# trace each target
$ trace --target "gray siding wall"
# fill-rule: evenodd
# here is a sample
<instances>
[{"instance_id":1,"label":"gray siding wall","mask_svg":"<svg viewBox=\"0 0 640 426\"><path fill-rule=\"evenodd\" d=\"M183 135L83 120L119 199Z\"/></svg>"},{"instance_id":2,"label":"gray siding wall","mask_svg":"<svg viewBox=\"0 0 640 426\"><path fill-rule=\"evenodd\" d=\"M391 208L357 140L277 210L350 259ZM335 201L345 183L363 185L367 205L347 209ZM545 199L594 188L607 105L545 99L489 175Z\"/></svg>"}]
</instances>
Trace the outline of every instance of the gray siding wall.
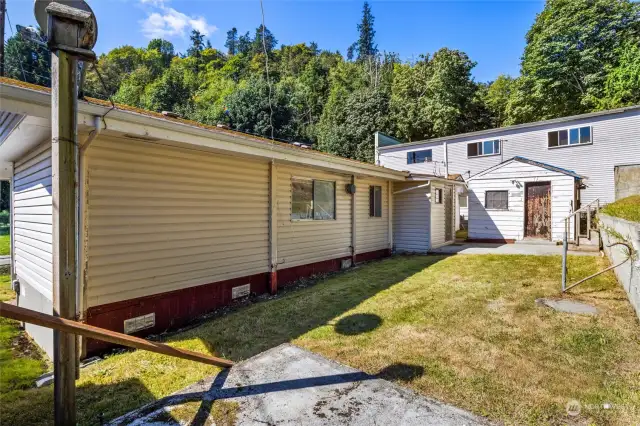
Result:
<instances>
[{"instance_id":1,"label":"gray siding wall","mask_svg":"<svg viewBox=\"0 0 640 426\"><path fill-rule=\"evenodd\" d=\"M51 145L47 142L15 163L14 168L13 212L14 234L14 271L20 283L20 295L17 300L19 306L49 314L52 313L52 226ZM52 330L26 323L26 330L47 353L52 357L53 345L53 334Z\"/></svg>"},{"instance_id":2,"label":"gray siding wall","mask_svg":"<svg viewBox=\"0 0 640 426\"><path fill-rule=\"evenodd\" d=\"M461 174L465 179L514 156L520 156L571 170L588 177L586 189L581 192L583 205L599 197L605 203L614 201L614 169L616 165L636 164L640 162L640 111L635 110L613 115L571 121L558 124L547 124L521 130L504 130L496 129L495 133L488 134L481 137L462 137L446 141L450 174ZM444 161L443 141L409 146L395 146L380 151L379 161L381 165L400 170L407 170L418 173L434 173L434 163L406 165L406 152L433 148L433 162ZM593 144L551 148L547 147L547 132L586 125L592 126L592 136ZM467 143L500 138L503 142L501 155L471 158L467 158Z\"/></svg>"},{"instance_id":3,"label":"gray siding wall","mask_svg":"<svg viewBox=\"0 0 640 426\"><path fill-rule=\"evenodd\" d=\"M427 186L409 191L398 193L393 195L393 222L394 244L396 250L403 252L427 252L430 248L430 214L431 202L427 196L431 190L431 186ZM393 187L394 191L398 191L421 185L421 183L415 182L406 182L402 183L395 183Z\"/></svg>"}]
</instances>

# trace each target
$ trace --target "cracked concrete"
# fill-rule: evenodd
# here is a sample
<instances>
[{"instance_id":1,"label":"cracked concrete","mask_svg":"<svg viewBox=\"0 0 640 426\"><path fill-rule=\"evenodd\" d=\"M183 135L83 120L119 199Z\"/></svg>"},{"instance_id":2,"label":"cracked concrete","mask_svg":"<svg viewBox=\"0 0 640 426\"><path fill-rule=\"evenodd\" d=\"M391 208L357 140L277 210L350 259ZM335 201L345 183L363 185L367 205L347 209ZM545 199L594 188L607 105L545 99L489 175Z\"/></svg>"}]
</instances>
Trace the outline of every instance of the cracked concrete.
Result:
<instances>
[{"instance_id":1,"label":"cracked concrete","mask_svg":"<svg viewBox=\"0 0 640 426\"><path fill-rule=\"evenodd\" d=\"M353 425L474 425L489 424L485 419L444 403L421 396L412 391L385 380L337 363L291 344L283 344L236 365L231 369L192 385L173 395L141 408L113 421L112 425L176 425L184 422L169 420L158 421L159 417L167 418L171 411L182 404L198 401L204 406L215 400L224 400L239 403L236 421L239 425L322 425L330 424ZM184 424L194 424L189 421Z\"/></svg>"}]
</instances>

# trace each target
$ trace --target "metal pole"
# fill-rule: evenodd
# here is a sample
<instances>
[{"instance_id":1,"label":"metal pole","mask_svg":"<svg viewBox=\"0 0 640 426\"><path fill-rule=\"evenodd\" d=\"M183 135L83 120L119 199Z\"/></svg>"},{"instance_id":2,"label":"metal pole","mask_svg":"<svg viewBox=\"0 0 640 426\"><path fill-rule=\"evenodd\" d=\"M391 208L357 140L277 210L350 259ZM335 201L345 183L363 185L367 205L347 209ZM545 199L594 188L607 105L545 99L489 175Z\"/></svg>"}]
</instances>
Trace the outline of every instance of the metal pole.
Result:
<instances>
[{"instance_id":1,"label":"metal pole","mask_svg":"<svg viewBox=\"0 0 640 426\"><path fill-rule=\"evenodd\" d=\"M5 22L6 4L6 0L0 0L0 77L5 77Z\"/></svg>"},{"instance_id":2,"label":"metal pole","mask_svg":"<svg viewBox=\"0 0 640 426\"><path fill-rule=\"evenodd\" d=\"M76 257L75 164L77 144L77 58L61 49L51 54L52 74L52 172L53 218L53 308L55 316L66 319L74 320L76 313ZM54 330L54 416L56 425L76 425L75 387L76 373L76 339L75 334Z\"/></svg>"},{"instance_id":3,"label":"metal pole","mask_svg":"<svg viewBox=\"0 0 640 426\"><path fill-rule=\"evenodd\" d=\"M565 219L565 223L563 235L563 242L562 265L562 292L565 292L567 279L567 262L568 240L568 229L569 225Z\"/></svg>"}]
</instances>

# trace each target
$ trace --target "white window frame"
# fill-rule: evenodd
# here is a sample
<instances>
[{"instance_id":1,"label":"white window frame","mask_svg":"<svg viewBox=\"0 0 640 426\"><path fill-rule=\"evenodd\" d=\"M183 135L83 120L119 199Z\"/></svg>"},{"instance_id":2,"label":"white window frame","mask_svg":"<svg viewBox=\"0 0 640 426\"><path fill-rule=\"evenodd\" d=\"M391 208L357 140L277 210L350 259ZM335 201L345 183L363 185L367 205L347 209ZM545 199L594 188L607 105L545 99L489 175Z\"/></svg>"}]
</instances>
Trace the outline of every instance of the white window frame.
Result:
<instances>
[{"instance_id":1,"label":"white window frame","mask_svg":"<svg viewBox=\"0 0 640 426\"><path fill-rule=\"evenodd\" d=\"M501 139L490 139L486 140L467 143L467 158L470 159L474 158L485 157L496 156L501 155L502 147L502 143ZM473 144L480 145L482 149L483 154L475 155L469 155L468 146ZM493 142L494 151L490 154L484 154L484 142ZM496 141L498 144L498 150L499 151L495 152Z\"/></svg>"},{"instance_id":2,"label":"white window frame","mask_svg":"<svg viewBox=\"0 0 640 426\"><path fill-rule=\"evenodd\" d=\"M592 145L593 143L593 127L590 125L586 125L584 126L578 126L566 128L559 129L546 132L547 136L547 149L554 149L579 146ZM562 131L567 131L567 144L565 145L549 146L549 134L554 133L558 133ZM589 142L580 142L583 127L584 128L589 128ZM578 130L578 143L571 144L571 130ZM558 137L558 144L559 142L559 135Z\"/></svg>"},{"instance_id":3,"label":"white window frame","mask_svg":"<svg viewBox=\"0 0 640 426\"><path fill-rule=\"evenodd\" d=\"M492 211L509 211L509 191L507 190L486 190L485 193L485 205L484 203L485 210ZM488 205L488 193L499 193L506 193L506 204L507 202L506 208L489 208Z\"/></svg>"}]
</instances>

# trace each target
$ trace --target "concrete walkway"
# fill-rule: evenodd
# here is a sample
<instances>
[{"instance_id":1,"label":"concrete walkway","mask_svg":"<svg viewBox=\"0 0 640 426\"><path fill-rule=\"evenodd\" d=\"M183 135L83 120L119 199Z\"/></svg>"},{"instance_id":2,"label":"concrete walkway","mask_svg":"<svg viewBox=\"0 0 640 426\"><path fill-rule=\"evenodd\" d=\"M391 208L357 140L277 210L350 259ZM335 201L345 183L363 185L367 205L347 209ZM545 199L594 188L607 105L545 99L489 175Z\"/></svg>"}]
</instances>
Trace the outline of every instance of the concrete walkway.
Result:
<instances>
[{"instance_id":1,"label":"concrete walkway","mask_svg":"<svg viewBox=\"0 0 640 426\"><path fill-rule=\"evenodd\" d=\"M334 362L323 357L290 344L284 344L259 354L212 378L201 381L171 396L150 404L113 421L112 425L146 425L207 424L213 400L224 400L237 402L239 407L236 421L238 425L324 425L330 424L353 425L473 425L489 424L486 420L470 413L435 400L425 398L409 390L382 379ZM178 417L178 413L184 413L185 404L194 403L200 408L189 419Z\"/></svg>"},{"instance_id":2,"label":"concrete walkway","mask_svg":"<svg viewBox=\"0 0 640 426\"><path fill-rule=\"evenodd\" d=\"M11 261L11 256L9 255L4 255L0 256L0 266L9 265L10 265Z\"/></svg>"},{"instance_id":3,"label":"concrete walkway","mask_svg":"<svg viewBox=\"0 0 640 426\"><path fill-rule=\"evenodd\" d=\"M532 255L562 255L562 246L547 244L528 244L524 243L512 244L471 243L470 243L456 243L432 250L431 253L436 254L509 254ZM574 251L569 251L569 255L590 256L598 256L600 252Z\"/></svg>"}]
</instances>

